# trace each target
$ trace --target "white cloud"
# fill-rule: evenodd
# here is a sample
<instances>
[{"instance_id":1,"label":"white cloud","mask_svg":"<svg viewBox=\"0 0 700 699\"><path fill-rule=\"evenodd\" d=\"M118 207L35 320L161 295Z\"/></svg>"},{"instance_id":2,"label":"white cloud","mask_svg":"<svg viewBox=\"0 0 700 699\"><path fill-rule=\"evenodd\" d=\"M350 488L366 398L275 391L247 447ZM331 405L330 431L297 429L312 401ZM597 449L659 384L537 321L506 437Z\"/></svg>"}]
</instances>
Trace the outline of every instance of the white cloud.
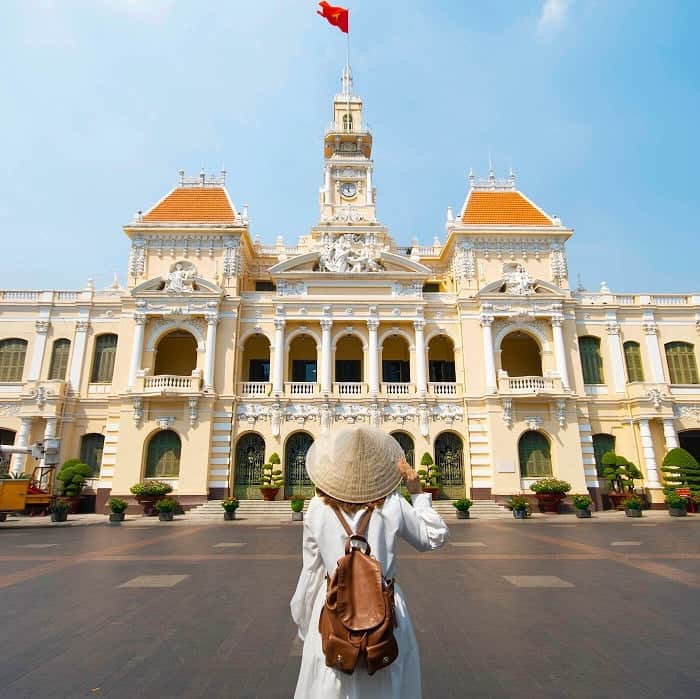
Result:
<instances>
[{"instance_id":1,"label":"white cloud","mask_svg":"<svg viewBox=\"0 0 700 699\"><path fill-rule=\"evenodd\" d=\"M538 26L541 31L544 31L558 27L563 23L570 8L574 0L544 0Z\"/></svg>"}]
</instances>

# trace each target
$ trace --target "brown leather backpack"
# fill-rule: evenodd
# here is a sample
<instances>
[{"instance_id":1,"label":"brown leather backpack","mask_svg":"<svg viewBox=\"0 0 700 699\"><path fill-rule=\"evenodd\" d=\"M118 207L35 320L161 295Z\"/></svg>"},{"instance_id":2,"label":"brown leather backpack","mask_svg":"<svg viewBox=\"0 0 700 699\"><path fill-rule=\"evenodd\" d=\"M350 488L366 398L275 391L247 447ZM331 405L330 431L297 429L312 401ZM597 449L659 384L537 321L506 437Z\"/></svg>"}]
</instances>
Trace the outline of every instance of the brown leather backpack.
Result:
<instances>
[{"instance_id":1,"label":"brown leather backpack","mask_svg":"<svg viewBox=\"0 0 700 699\"><path fill-rule=\"evenodd\" d=\"M399 649L393 632L396 625L394 603L394 581L383 578L380 561L370 556L371 550L365 536L373 510L370 506L358 523L357 534L353 532L338 508L332 507L348 536L345 545L345 555L339 559L332 578L327 578L327 589L326 600L319 619L319 630L327 665L351 675L357 666L365 667L369 675L373 675L377 670L390 665L398 656Z\"/></svg>"}]
</instances>

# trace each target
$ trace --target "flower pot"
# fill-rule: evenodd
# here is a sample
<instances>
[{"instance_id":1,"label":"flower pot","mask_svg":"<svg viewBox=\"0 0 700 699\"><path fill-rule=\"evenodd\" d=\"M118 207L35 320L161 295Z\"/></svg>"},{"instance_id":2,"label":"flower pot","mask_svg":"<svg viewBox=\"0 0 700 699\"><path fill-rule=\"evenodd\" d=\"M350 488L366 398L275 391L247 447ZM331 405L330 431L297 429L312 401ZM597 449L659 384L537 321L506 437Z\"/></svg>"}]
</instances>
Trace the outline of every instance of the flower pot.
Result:
<instances>
[{"instance_id":1,"label":"flower pot","mask_svg":"<svg viewBox=\"0 0 700 699\"><path fill-rule=\"evenodd\" d=\"M292 521L303 521L303 511L299 512L294 512L293 510L292 515Z\"/></svg>"},{"instance_id":2,"label":"flower pot","mask_svg":"<svg viewBox=\"0 0 700 699\"><path fill-rule=\"evenodd\" d=\"M468 519L470 518L470 514L468 510L464 511L460 510L457 510L456 513L458 519Z\"/></svg>"},{"instance_id":3,"label":"flower pot","mask_svg":"<svg viewBox=\"0 0 700 699\"><path fill-rule=\"evenodd\" d=\"M591 513L590 509L586 508L584 509L576 508L575 513L577 518L591 518Z\"/></svg>"},{"instance_id":4,"label":"flower pot","mask_svg":"<svg viewBox=\"0 0 700 699\"><path fill-rule=\"evenodd\" d=\"M227 521L232 521L236 519L236 511L234 510L232 511L224 511L224 520Z\"/></svg>"},{"instance_id":5,"label":"flower pot","mask_svg":"<svg viewBox=\"0 0 700 699\"><path fill-rule=\"evenodd\" d=\"M423 491L432 495L432 500L437 500L439 495L440 489L439 487L433 487L427 486L429 487L423 487Z\"/></svg>"},{"instance_id":6,"label":"flower pot","mask_svg":"<svg viewBox=\"0 0 700 699\"><path fill-rule=\"evenodd\" d=\"M157 510L155 510L155 503L159 500L164 496L137 496L137 500L143 509L143 514L147 516L154 516L157 514Z\"/></svg>"},{"instance_id":7,"label":"flower pot","mask_svg":"<svg viewBox=\"0 0 700 699\"><path fill-rule=\"evenodd\" d=\"M173 517L174 513L172 512L158 512L158 517L160 521L173 521Z\"/></svg>"},{"instance_id":8,"label":"flower pot","mask_svg":"<svg viewBox=\"0 0 700 699\"><path fill-rule=\"evenodd\" d=\"M565 494L557 493L536 493L539 509L541 513L552 513L559 514L559 508L560 504L565 497Z\"/></svg>"},{"instance_id":9,"label":"flower pot","mask_svg":"<svg viewBox=\"0 0 700 699\"><path fill-rule=\"evenodd\" d=\"M120 523L124 521L125 519L125 512L112 512L109 516L109 522L112 523Z\"/></svg>"},{"instance_id":10,"label":"flower pot","mask_svg":"<svg viewBox=\"0 0 700 699\"><path fill-rule=\"evenodd\" d=\"M627 493L609 492L608 496L615 510L621 510L625 509L623 503L630 495Z\"/></svg>"},{"instance_id":11,"label":"flower pot","mask_svg":"<svg viewBox=\"0 0 700 699\"><path fill-rule=\"evenodd\" d=\"M670 516L675 517L682 517L687 515L687 510L684 508L669 508L668 512Z\"/></svg>"},{"instance_id":12,"label":"flower pot","mask_svg":"<svg viewBox=\"0 0 700 699\"><path fill-rule=\"evenodd\" d=\"M67 521L68 511L59 511L51 513L51 522L63 522Z\"/></svg>"},{"instance_id":13,"label":"flower pot","mask_svg":"<svg viewBox=\"0 0 700 699\"><path fill-rule=\"evenodd\" d=\"M526 519L527 517L527 511L525 510L514 510L512 511L514 518L519 519Z\"/></svg>"},{"instance_id":14,"label":"flower pot","mask_svg":"<svg viewBox=\"0 0 700 699\"><path fill-rule=\"evenodd\" d=\"M642 510L640 509L625 509L625 515L628 517L632 517L637 518L642 517Z\"/></svg>"},{"instance_id":15,"label":"flower pot","mask_svg":"<svg viewBox=\"0 0 700 699\"><path fill-rule=\"evenodd\" d=\"M260 492L262 493L264 501L270 502L275 500L276 496L279 491L279 488L260 488Z\"/></svg>"}]
</instances>

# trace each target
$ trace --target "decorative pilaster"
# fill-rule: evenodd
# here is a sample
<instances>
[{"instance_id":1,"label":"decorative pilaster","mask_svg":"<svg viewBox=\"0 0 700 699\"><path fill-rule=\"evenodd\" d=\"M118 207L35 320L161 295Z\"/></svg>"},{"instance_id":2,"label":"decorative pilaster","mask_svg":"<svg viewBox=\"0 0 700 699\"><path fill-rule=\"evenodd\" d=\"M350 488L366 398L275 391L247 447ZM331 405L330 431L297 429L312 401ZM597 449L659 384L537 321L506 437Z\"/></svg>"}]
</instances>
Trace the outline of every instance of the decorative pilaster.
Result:
<instances>
[{"instance_id":1,"label":"decorative pilaster","mask_svg":"<svg viewBox=\"0 0 700 699\"><path fill-rule=\"evenodd\" d=\"M557 367L562 383L562 386L565 391L570 391L570 385L566 355L563 337L562 327L564 318L562 314L556 314L551 319Z\"/></svg>"},{"instance_id":2,"label":"decorative pilaster","mask_svg":"<svg viewBox=\"0 0 700 699\"><path fill-rule=\"evenodd\" d=\"M214 371L215 361L216 339L217 326L219 321L219 317L218 313L210 313L206 315L207 325L207 329L206 348L204 374L204 392L214 392Z\"/></svg>"},{"instance_id":3,"label":"decorative pilaster","mask_svg":"<svg viewBox=\"0 0 700 699\"><path fill-rule=\"evenodd\" d=\"M35 338L33 344L33 352L29 372L27 376L27 380L33 381L40 379L41 367L44 355L47 339L47 335L50 325L49 320L37 320L35 323Z\"/></svg>"},{"instance_id":4,"label":"decorative pilaster","mask_svg":"<svg viewBox=\"0 0 700 699\"><path fill-rule=\"evenodd\" d=\"M15 446L22 448L27 448L31 423L33 418L27 417L22 417L19 429L17 434ZM23 474L26 460L26 454L15 454L13 458L12 469L12 473L16 475Z\"/></svg>"},{"instance_id":5,"label":"decorative pilaster","mask_svg":"<svg viewBox=\"0 0 700 699\"><path fill-rule=\"evenodd\" d=\"M144 341L145 326L147 318L145 313L137 312L134 316L135 327L129 371L128 382L128 388L132 389L136 387L137 374L140 368L142 357Z\"/></svg>"},{"instance_id":6,"label":"decorative pilaster","mask_svg":"<svg viewBox=\"0 0 700 699\"><path fill-rule=\"evenodd\" d=\"M667 451L679 447L678 437L673 424L673 419L668 418L663 420L663 424L665 443L665 447Z\"/></svg>"},{"instance_id":7,"label":"decorative pilaster","mask_svg":"<svg viewBox=\"0 0 700 699\"><path fill-rule=\"evenodd\" d=\"M331 319L325 318L320 320L322 332L321 353L321 374L320 378L321 392L324 396L330 394L331 390L331 331L333 323Z\"/></svg>"},{"instance_id":8,"label":"decorative pilaster","mask_svg":"<svg viewBox=\"0 0 700 699\"><path fill-rule=\"evenodd\" d=\"M426 357L424 332L425 324L425 320L416 320L414 323L415 341L416 377L416 384L418 395L423 398L427 394L426 371Z\"/></svg>"},{"instance_id":9,"label":"decorative pilaster","mask_svg":"<svg viewBox=\"0 0 700 699\"><path fill-rule=\"evenodd\" d=\"M495 316L481 313L480 322L482 329L484 358L485 362L486 384L486 392L490 394L497 394L497 381L493 345L492 326Z\"/></svg>"},{"instance_id":10,"label":"decorative pilaster","mask_svg":"<svg viewBox=\"0 0 700 699\"><path fill-rule=\"evenodd\" d=\"M368 341L369 384L370 396L375 399L379 392L379 377L378 354L378 334L379 320L370 318L367 322L369 336Z\"/></svg>"},{"instance_id":11,"label":"decorative pilaster","mask_svg":"<svg viewBox=\"0 0 700 699\"><path fill-rule=\"evenodd\" d=\"M275 336L274 364L273 369L273 393L280 396L283 392L284 384L284 362L285 350L284 346L285 338L285 329L286 321L281 318L274 318Z\"/></svg>"},{"instance_id":12,"label":"decorative pilaster","mask_svg":"<svg viewBox=\"0 0 700 699\"><path fill-rule=\"evenodd\" d=\"M639 424L641 443L645 469L646 481L646 485L651 488L661 488L659 481L656 458L654 450L653 441L648 419L640 419Z\"/></svg>"},{"instance_id":13,"label":"decorative pilaster","mask_svg":"<svg viewBox=\"0 0 700 699\"><path fill-rule=\"evenodd\" d=\"M608 344L610 353L610 357L612 361L615 390L618 393L624 393L626 381L625 379L624 360L622 343L620 335L620 326L618 322L614 321L609 321L606 326L608 337Z\"/></svg>"},{"instance_id":14,"label":"decorative pilaster","mask_svg":"<svg viewBox=\"0 0 700 699\"><path fill-rule=\"evenodd\" d=\"M653 322L645 322L642 326L645 336L647 352L651 365L652 372L652 381L655 383L665 383L662 360L657 335L658 330L657 325Z\"/></svg>"},{"instance_id":15,"label":"decorative pilaster","mask_svg":"<svg viewBox=\"0 0 700 699\"><path fill-rule=\"evenodd\" d=\"M69 377L71 390L76 393L80 391L80 383L84 359L85 349L89 324L88 320L80 320L76 322L76 330L74 339L70 371Z\"/></svg>"}]
</instances>

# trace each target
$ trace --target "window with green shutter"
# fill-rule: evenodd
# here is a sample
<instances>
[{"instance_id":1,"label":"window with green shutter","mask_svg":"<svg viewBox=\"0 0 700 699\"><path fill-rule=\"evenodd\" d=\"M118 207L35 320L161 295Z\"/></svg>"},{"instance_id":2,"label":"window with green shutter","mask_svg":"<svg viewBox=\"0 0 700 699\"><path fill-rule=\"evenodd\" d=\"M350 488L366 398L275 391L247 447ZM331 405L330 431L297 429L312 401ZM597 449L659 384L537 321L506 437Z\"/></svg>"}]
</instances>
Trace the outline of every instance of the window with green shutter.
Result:
<instances>
[{"instance_id":1,"label":"window with green shutter","mask_svg":"<svg viewBox=\"0 0 700 699\"><path fill-rule=\"evenodd\" d=\"M635 382L644 382L644 376L640 347L639 343L632 341L624 342L623 348L627 372L628 383Z\"/></svg>"},{"instance_id":2,"label":"window with green shutter","mask_svg":"<svg viewBox=\"0 0 700 699\"><path fill-rule=\"evenodd\" d=\"M177 433L171 430L165 430L155 434L151 440L148 447L146 471L146 477L178 477L180 467L181 441Z\"/></svg>"},{"instance_id":3,"label":"window with green shutter","mask_svg":"<svg viewBox=\"0 0 700 699\"><path fill-rule=\"evenodd\" d=\"M593 442L594 456L596 464L596 470L598 475L602 475L603 469L602 459L603 455L609 451L614 451L615 447L615 437L609 434L601 433L593 435Z\"/></svg>"},{"instance_id":4,"label":"window with green shutter","mask_svg":"<svg viewBox=\"0 0 700 699\"><path fill-rule=\"evenodd\" d=\"M551 454L548 440L542 433L534 431L528 431L523 434L519 440L518 447L521 477L525 478L551 476L552 472Z\"/></svg>"},{"instance_id":5,"label":"window with green shutter","mask_svg":"<svg viewBox=\"0 0 700 699\"><path fill-rule=\"evenodd\" d=\"M668 365L670 380L670 384L699 384L698 371L693 344L682 342L672 342L665 345L666 356Z\"/></svg>"},{"instance_id":6,"label":"window with green shutter","mask_svg":"<svg viewBox=\"0 0 700 699\"><path fill-rule=\"evenodd\" d=\"M93 476L98 476L100 471L101 464L104 445L104 435L97 433L82 435L81 441L80 458L81 462L89 465L92 469Z\"/></svg>"},{"instance_id":7,"label":"window with green shutter","mask_svg":"<svg viewBox=\"0 0 700 699\"><path fill-rule=\"evenodd\" d=\"M51 380L65 380L71 343L69 339L57 339L53 344L51 361L48 378Z\"/></svg>"},{"instance_id":8,"label":"window with green shutter","mask_svg":"<svg viewBox=\"0 0 700 699\"><path fill-rule=\"evenodd\" d=\"M0 342L0 382L18 382L22 381L25 360L28 341L16 338L6 339Z\"/></svg>"},{"instance_id":9,"label":"window with green shutter","mask_svg":"<svg viewBox=\"0 0 700 699\"><path fill-rule=\"evenodd\" d=\"M589 336L579 337L579 350L584 382L586 384L603 384L604 382L602 357L600 351L600 338Z\"/></svg>"},{"instance_id":10,"label":"window with green shutter","mask_svg":"<svg viewBox=\"0 0 700 699\"><path fill-rule=\"evenodd\" d=\"M91 383L111 383L113 375L116 354L117 342L117 335L111 334L105 334L97 337L95 341L95 347L93 365L91 379Z\"/></svg>"}]
</instances>

